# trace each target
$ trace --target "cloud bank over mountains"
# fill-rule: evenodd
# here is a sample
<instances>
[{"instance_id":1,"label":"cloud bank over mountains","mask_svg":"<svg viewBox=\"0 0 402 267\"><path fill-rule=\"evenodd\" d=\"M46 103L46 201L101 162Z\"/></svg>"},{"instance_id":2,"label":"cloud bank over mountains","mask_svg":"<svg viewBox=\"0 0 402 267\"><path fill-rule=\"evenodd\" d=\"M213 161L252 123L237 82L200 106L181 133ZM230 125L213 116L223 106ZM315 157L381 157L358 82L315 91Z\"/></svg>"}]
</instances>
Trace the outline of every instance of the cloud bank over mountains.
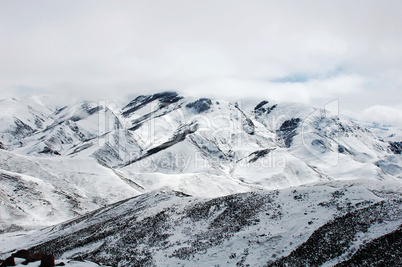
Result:
<instances>
[{"instance_id":1,"label":"cloud bank over mountains","mask_svg":"<svg viewBox=\"0 0 402 267\"><path fill-rule=\"evenodd\" d=\"M98 100L100 96L111 101L120 101L127 96L164 90L173 90L192 95L231 95L239 98L252 97L275 99L279 101L294 101L321 106L335 99L339 99L341 113L359 113L362 119L376 119L389 123L398 123L400 119L384 110L400 110L399 101L402 97L402 23L399 17L402 7L401 1L339 1L333 2L311 1L255 1L251 2L235 1L82 1L78 2L64 1L17 1L0 2L0 37L0 84L0 95L55 94L63 98Z\"/></svg>"}]
</instances>

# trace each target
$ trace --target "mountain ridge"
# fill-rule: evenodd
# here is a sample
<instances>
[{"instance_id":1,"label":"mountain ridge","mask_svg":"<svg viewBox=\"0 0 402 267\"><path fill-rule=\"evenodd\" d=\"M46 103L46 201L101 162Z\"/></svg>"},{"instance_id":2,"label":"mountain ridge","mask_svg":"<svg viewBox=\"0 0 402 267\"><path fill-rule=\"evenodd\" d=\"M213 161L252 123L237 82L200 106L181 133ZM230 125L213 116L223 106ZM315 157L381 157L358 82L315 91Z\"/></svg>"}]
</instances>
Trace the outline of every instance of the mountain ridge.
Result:
<instances>
[{"instance_id":1,"label":"mountain ridge","mask_svg":"<svg viewBox=\"0 0 402 267\"><path fill-rule=\"evenodd\" d=\"M383 263L386 256L389 262L399 264L401 255L387 250L400 245L402 175L399 132L394 129L360 124L326 110L295 103L279 103L268 100L235 102L219 99L183 97L174 92L163 92L151 95L138 96L121 108L105 102L82 102L60 108L52 108L36 97L32 100L3 100L5 111L0 116L0 227L0 256L5 256L19 249L29 249L31 254L42 250L61 258L98 261L111 266L149 266L169 264L192 265L197 264L239 266L255 265L280 266L285 264L334 266L338 264ZM367 250L374 246L378 257L367 256Z\"/></svg>"}]
</instances>

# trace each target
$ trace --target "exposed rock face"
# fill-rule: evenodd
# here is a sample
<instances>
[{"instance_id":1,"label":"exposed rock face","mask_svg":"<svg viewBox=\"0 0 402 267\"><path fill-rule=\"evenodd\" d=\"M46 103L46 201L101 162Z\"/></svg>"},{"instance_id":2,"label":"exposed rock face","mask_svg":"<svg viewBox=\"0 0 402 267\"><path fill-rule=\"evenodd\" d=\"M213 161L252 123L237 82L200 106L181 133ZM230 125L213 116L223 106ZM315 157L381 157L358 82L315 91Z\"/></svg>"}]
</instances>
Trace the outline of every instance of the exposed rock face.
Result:
<instances>
[{"instance_id":1,"label":"exposed rock face","mask_svg":"<svg viewBox=\"0 0 402 267\"><path fill-rule=\"evenodd\" d=\"M187 104L186 107L187 108L194 110L194 112L198 113L202 113L205 112L211 108L212 103L211 99L205 98L201 98L193 102Z\"/></svg>"},{"instance_id":2,"label":"exposed rock face","mask_svg":"<svg viewBox=\"0 0 402 267\"><path fill-rule=\"evenodd\" d=\"M55 266L55 259L54 255L49 255L45 254L45 256L44 254L41 260L41 263L39 267L51 267Z\"/></svg>"},{"instance_id":3,"label":"exposed rock face","mask_svg":"<svg viewBox=\"0 0 402 267\"><path fill-rule=\"evenodd\" d=\"M11 257L6 258L2 263L0 266L1 267L12 266L16 266L14 257L11 256Z\"/></svg>"},{"instance_id":4,"label":"exposed rock face","mask_svg":"<svg viewBox=\"0 0 402 267\"><path fill-rule=\"evenodd\" d=\"M391 151L395 154L402 154L402 142L389 142L390 147Z\"/></svg>"},{"instance_id":5,"label":"exposed rock face","mask_svg":"<svg viewBox=\"0 0 402 267\"><path fill-rule=\"evenodd\" d=\"M293 139L293 137L297 134L296 130L301 120L300 118L293 118L289 120L287 120L280 126L279 131L277 131L279 136L283 139L285 146L289 148L291 146Z\"/></svg>"},{"instance_id":6,"label":"exposed rock face","mask_svg":"<svg viewBox=\"0 0 402 267\"><path fill-rule=\"evenodd\" d=\"M24 123L24 122L17 118L15 118L14 122L16 127L15 128L11 133L13 136L19 139L22 139L32 134L34 131L30 126Z\"/></svg>"},{"instance_id":7,"label":"exposed rock face","mask_svg":"<svg viewBox=\"0 0 402 267\"><path fill-rule=\"evenodd\" d=\"M122 114L124 117L128 117L129 115L145 106L155 100L157 100L160 102L160 106L165 106L169 104L174 103L183 98L180 96L175 92L161 92L163 93L158 93L153 95L141 96L139 96L133 100L127 105L123 108L123 110Z\"/></svg>"},{"instance_id":8,"label":"exposed rock face","mask_svg":"<svg viewBox=\"0 0 402 267\"><path fill-rule=\"evenodd\" d=\"M28 250L24 249L22 250L20 250L15 253L12 254L13 257L15 257L27 259L30 257L30 254Z\"/></svg>"},{"instance_id":9,"label":"exposed rock face","mask_svg":"<svg viewBox=\"0 0 402 267\"><path fill-rule=\"evenodd\" d=\"M26 263L32 262L41 261L44 255L45 255L43 251L39 251L39 252L34 253L29 256L26 261Z\"/></svg>"},{"instance_id":10,"label":"exposed rock face","mask_svg":"<svg viewBox=\"0 0 402 267\"><path fill-rule=\"evenodd\" d=\"M88 266L99 266L102 265L96 262L91 262L84 260L66 260L67 264L59 260L57 264L56 263L55 258L53 254L46 254L42 252L42 251L38 253L30 254L29 250L24 249L13 253L11 257L9 257L5 260L0 260L1 267L12 266L26 266L26 265L34 267L43 267L66 266L79 266L83 267ZM25 261L21 260L25 259Z\"/></svg>"},{"instance_id":11,"label":"exposed rock face","mask_svg":"<svg viewBox=\"0 0 402 267\"><path fill-rule=\"evenodd\" d=\"M277 104L271 105L273 106L269 106L269 102L265 100L261 102L254 108L254 113L256 116L260 116L267 115L274 109L276 108Z\"/></svg>"}]
</instances>

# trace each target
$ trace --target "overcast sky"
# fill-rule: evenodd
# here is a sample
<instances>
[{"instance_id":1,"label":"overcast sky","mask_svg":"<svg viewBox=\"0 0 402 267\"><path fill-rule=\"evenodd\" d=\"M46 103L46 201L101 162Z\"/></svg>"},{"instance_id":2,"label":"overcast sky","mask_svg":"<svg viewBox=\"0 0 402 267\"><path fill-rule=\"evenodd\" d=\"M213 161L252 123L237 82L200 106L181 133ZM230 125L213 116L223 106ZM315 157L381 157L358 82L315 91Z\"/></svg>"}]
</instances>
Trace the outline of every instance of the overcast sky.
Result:
<instances>
[{"instance_id":1,"label":"overcast sky","mask_svg":"<svg viewBox=\"0 0 402 267\"><path fill-rule=\"evenodd\" d=\"M154 1L50 0L0 0L0 90L2 96L32 94L59 94L63 100L72 96L91 100L104 99L111 101L120 101L125 97L150 92L173 90L189 95L251 97L300 102L321 106L335 99L339 99L341 113L350 114L365 120L377 120L402 125L402 1L371 0L325 1L253 1L213 0Z\"/></svg>"}]
</instances>

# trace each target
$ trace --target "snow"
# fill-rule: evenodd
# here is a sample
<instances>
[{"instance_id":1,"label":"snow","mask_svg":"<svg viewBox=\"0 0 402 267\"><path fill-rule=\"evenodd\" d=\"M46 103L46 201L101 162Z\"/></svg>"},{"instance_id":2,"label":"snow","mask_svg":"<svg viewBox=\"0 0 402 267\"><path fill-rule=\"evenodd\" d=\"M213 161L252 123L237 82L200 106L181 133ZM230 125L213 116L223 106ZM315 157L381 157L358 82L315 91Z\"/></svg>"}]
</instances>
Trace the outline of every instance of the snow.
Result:
<instances>
[{"instance_id":1,"label":"snow","mask_svg":"<svg viewBox=\"0 0 402 267\"><path fill-rule=\"evenodd\" d=\"M266 111L257 113L254 109L259 102L252 101L232 102L220 99L211 99L209 107L199 111L186 105L195 102L197 98L184 98L171 102L162 102L157 98L143 105L138 101L139 108L129 113L130 108L109 107L101 103L81 102L58 110L41 97L31 97L22 100L6 99L0 101L0 144L6 149L0 149L0 227L6 231L0 237L0 244L18 237L12 233L25 235L28 231L55 225L129 198L154 192L174 190L192 196L191 202L199 202L240 193L255 192L275 192L280 198L276 200L281 207L283 220L260 218L260 226L270 224L269 237L261 236L263 232L254 228L244 229L234 238L226 241L221 249L198 255L200 261L210 264L218 264L228 248L242 252L229 259L227 264L232 265L244 258L243 264L257 265L258 257L250 261L251 255L266 252L273 260L294 250L297 244L304 242L314 230L337 214L336 210L311 206L313 202L323 201L337 188L353 187L354 195L346 193L348 199L357 202L363 200L375 202L390 194L400 194L402 179L402 155L391 152L388 142L402 142L402 131L396 127L356 122L321 109L295 103L279 103L272 101L263 105ZM168 238L172 243L185 239L190 222L183 218L183 226ZM310 195L308 201L301 201L295 208L288 205L294 201L293 190ZM372 239L384 233L373 227L363 239ZM190 200L178 199L164 204L176 206L189 205ZM210 212L211 221L224 211L215 206ZM245 235L251 241L247 252L242 240ZM155 259L166 260L162 252L155 251ZM182 260L172 257L170 264L183 264ZM296 223L302 217L307 224L302 227ZM208 222L203 221L195 229L202 229ZM395 224L388 222L389 230L395 228ZM76 252L71 251L64 256L69 258ZM91 250L100 244L92 244ZM283 125L292 125L287 130ZM34 244L33 238L27 244Z\"/></svg>"},{"instance_id":2,"label":"snow","mask_svg":"<svg viewBox=\"0 0 402 267\"><path fill-rule=\"evenodd\" d=\"M178 265L191 266L199 264L213 266L217 264L231 266L241 261L246 265L255 266L287 255L309 239L312 234L335 219L367 208L374 209L376 204L399 198L402 188L395 189L393 183L384 181L368 183L362 179L346 181L330 181L298 187L269 191L263 190L217 198L207 198L179 196L168 188L144 194L109 206L91 213L77 220L73 220L26 235L13 236L0 241L0 251L16 250L33 246L45 242L56 243L66 238L65 242L75 242L80 239L79 244L63 250L62 258L69 258L84 254L97 255L106 264L108 259L112 260L119 255L106 252L110 249L116 249L123 257L132 257L130 250L135 249L137 257L141 258L142 253L151 253L149 260L156 265ZM381 222L374 218L377 216L373 209L373 222L366 231L357 231L357 238L346 251L352 251L360 245L399 228L400 222L400 209L396 209L391 206L392 212L384 205L384 210L387 214ZM146 241L159 236L163 239L156 242L141 242L142 232ZM140 243L134 247L128 241L138 239ZM195 246L199 248L194 252L186 250ZM95 253L101 246L104 251L100 254ZM187 251L184 258L177 251ZM333 258L335 264L344 257ZM131 266L123 262L121 266ZM226 234L216 240L220 234ZM125 235L133 233L134 237ZM85 240L92 240L89 244ZM128 240L126 244L121 240ZM377 189L371 191L370 187Z\"/></svg>"},{"instance_id":3,"label":"snow","mask_svg":"<svg viewBox=\"0 0 402 267\"><path fill-rule=\"evenodd\" d=\"M84 267L99 266L99 264L88 261L77 261L66 259L59 259L61 260L56 260L55 263L56 265L60 263L64 263L63 267L64 266L70 267L68 266L75 267ZM19 258L15 258L15 262L17 267L22 267L26 266L31 267L40 267L40 262L41 261L31 262L27 264L22 264L23 261L25 261L25 259ZM103 265L101 266L105 266L107 265Z\"/></svg>"},{"instance_id":4,"label":"snow","mask_svg":"<svg viewBox=\"0 0 402 267\"><path fill-rule=\"evenodd\" d=\"M65 158L61 161L56 158L39 158L17 155L11 152L0 150L0 178L2 182L0 193L2 200L0 207L1 211L1 225L6 228L16 225L29 229L55 224L72 218L76 216L123 199L140 194L141 192L131 187L110 169L99 165L94 158L81 159L71 158Z\"/></svg>"}]
</instances>

